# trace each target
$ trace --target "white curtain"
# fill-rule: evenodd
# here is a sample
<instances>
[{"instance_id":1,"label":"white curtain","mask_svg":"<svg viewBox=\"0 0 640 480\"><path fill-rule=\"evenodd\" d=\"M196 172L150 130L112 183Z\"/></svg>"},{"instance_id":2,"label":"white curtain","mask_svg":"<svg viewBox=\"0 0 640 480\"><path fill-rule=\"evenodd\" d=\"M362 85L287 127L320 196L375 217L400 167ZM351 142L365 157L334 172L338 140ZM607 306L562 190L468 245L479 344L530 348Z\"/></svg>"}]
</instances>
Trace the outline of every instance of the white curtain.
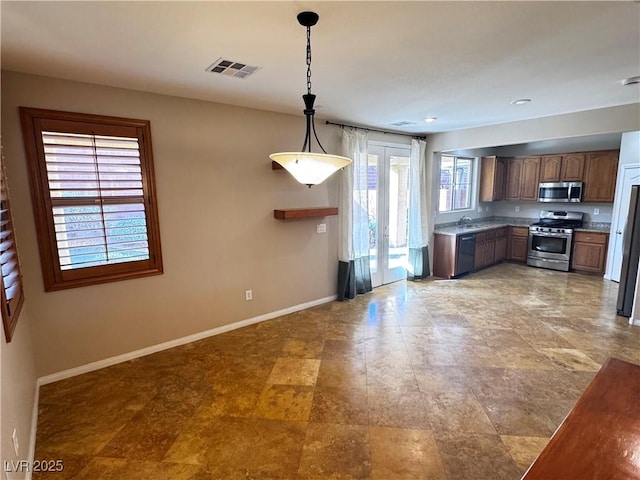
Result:
<instances>
[{"instance_id":1,"label":"white curtain","mask_svg":"<svg viewBox=\"0 0 640 480\"><path fill-rule=\"evenodd\" d=\"M354 160L351 164L344 168L341 175L339 211L339 236L340 240L339 249L338 296L339 300L354 298L358 294L365 293L372 290L369 257L368 181L368 169L367 132L345 127L343 131L342 143L343 155Z\"/></svg>"},{"instance_id":2,"label":"white curtain","mask_svg":"<svg viewBox=\"0 0 640 480\"><path fill-rule=\"evenodd\" d=\"M413 139L411 145L409 176L409 222L408 230L409 256L407 268L407 277L410 281L430 277L429 258L429 239L431 234L430 221L430 197L427 187L427 162L425 157L426 149L426 141Z\"/></svg>"}]
</instances>

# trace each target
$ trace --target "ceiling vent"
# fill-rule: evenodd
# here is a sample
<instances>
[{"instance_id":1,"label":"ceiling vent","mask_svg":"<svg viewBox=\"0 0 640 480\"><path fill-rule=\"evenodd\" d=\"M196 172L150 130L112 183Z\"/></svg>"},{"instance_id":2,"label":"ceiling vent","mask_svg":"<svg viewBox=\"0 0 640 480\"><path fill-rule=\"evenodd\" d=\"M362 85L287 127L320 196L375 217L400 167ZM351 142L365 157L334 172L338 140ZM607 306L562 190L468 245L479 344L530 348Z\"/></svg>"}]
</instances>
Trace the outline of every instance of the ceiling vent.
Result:
<instances>
[{"instance_id":1,"label":"ceiling vent","mask_svg":"<svg viewBox=\"0 0 640 480\"><path fill-rule=\"evenodd\" d=\"M249 65L220 58L207 68L206 71L232 77L245 78L257 71L260 67Z\"/></svg>"},{"instance_id":2,"label":"ceiling vent","mask_svg":"<svg viewBox=\"0 0 640 480\"><path fill-rule=\"evenodd\" d=\"M396 121L398 122L391 123L388 125L399 127L409 126L412 125L416 125L416 122L410 121Z\"/></svg>"}]
</instances>

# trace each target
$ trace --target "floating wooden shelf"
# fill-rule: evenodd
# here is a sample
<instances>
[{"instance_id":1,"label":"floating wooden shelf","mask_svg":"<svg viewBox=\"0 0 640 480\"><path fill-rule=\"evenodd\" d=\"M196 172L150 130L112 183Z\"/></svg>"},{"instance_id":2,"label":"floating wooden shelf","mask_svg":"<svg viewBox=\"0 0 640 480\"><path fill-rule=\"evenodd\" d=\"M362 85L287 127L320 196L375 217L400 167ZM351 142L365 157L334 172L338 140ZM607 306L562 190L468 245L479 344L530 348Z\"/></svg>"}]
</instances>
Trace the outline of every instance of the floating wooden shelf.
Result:
<instances>
[{"instance_id":1,"label":"floating wooden shelf","mask_svg":"<svg viewBox=\"0 0 640 480\"><path fill-rule=\"evenodd\" d=\"M271 164L272 170L284 170L284 167L283 167L278 163L274 161L272 161Z\"/></svg>"},{"instance_id":2,"label":"floating wooden shelf","mask_svg":"<svg viewBox=\"0 0 640 480\"><path fill-rule=\"evenodd\" d=\"M274 209L274 218L282 220L295 220L299 219L325 217L338 214L338 207L316 207L312 208L282 209Z\"/></svg>"}]
</instances>

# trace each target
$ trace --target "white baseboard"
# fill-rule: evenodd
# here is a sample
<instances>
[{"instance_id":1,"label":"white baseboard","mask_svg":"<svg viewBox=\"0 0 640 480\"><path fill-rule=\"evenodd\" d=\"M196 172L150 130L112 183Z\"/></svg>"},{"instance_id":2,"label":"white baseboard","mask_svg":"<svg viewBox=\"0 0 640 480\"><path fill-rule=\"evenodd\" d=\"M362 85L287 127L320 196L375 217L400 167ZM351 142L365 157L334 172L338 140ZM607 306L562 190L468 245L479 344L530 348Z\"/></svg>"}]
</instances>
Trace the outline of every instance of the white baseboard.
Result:
<instances>
[{"instance_id":1,"label":"white baseboard","mask_svg":"<svg viewBox=\"0 0 640 480\"><path fill-rule=\"evenodd\" d=\"M96 370L168 349L179 346L216 335L302 310L333 301L337 299L337 295L333 295L258 316L208 330L130 352L101 360L38 378L37 387ZM35 424L37 421L37 396L34 408ZM35 446L35 425L33 429L33 442Z\"/></svg>"}]
</instances>

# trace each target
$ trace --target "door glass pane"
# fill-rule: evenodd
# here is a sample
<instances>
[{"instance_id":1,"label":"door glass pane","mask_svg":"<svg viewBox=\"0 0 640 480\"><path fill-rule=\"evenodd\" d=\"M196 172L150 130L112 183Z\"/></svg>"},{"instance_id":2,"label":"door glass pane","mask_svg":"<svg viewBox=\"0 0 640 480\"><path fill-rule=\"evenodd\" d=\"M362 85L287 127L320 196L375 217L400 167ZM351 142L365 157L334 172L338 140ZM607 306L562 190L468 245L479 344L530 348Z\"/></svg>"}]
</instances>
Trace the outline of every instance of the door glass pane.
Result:
<instances>
[{"instance_id":1,"label":"door glass pane","mask_svg":"<svg viewBox=\"0 0 640 480\"><path fill-rule=\"evenodd\" d=\"M370 262L370 270L373 275L378 269L378 180L378 172L379 156L376 154L368 154L367 176L366 181L362 183L367 185L368 207L369 240Z\"/></svg>"},{"instance_id":2,"label":"door glass pane","mask_svg":"<svg viewBox=\"0 0 640 480\"><path fill-rule=\"evenodd\" d=\"M389 236L388 249L388 267L389 269L406 267L408 253L408 221L409 157L399 156L390 156L389 193L389 217L388 232Z\"/></svg>"}]
</instances>

